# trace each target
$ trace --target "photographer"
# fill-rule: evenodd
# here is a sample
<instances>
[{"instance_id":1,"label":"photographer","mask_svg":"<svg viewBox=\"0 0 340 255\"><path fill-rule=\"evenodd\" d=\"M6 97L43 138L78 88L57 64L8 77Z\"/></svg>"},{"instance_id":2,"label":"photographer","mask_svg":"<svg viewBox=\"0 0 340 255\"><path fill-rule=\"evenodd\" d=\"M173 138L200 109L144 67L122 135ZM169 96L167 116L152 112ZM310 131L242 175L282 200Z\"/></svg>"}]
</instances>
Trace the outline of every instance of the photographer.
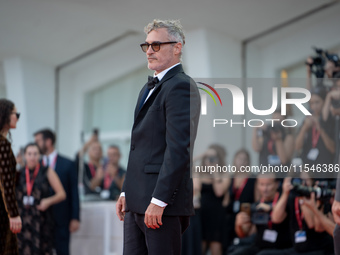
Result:
<instances>
[{"instance_id":1,"label":"photographer","mask_svg":"<svg viewBox=\"0 0 340 255\"><path fill-rule=\"evenodd\" d=\"M98 133L94 132L89 140L84 145L82 149L77 153L75 162L78 167L80 167L79 161L85 157L83 156L87 153L88 158L88 162L84 162L83 167L84 170L83 175L83 179L85 191L85 194L100 194L103 187L103 183L100 183L98 186L95 180L99 178L96 178L96 176L103 172L102 157L102 147L98 137ZM77 172L79 173L79 168Z\"/></svg>"},{"instance_id":2,"label":"photographer","mask_svg":"<svg viewBox=\"0 0 340 255\"><path fill-rule=\"evenodd\" d=\"M335 151L334 134L334 120L330 115L325 122L322 116L322 112L327 92L324 87L315 87L312 91L310 102L310 109L312 113L312 116L307 116L304 121L302 126L296 138L295 150L301 151L301 157L304 164L316 165L319 164L329 164L333 163L334 155Z\"/></svg>"},{"instance_id":3,"label":"photographer","mask_svg":"<svg viewBox=\"0 0 340 255\"><path fill-rule=\"evenodd\" d=\"M232 255L253 254L263 254L263 252L268 251L270 255L276 249L283 249L291 247L291 243L289 237L289 230L288 219L279 224L273 224L270 218L271 212L279 198L279 191L278 193L279 182L275 177L275 173L266 173L268 174L258 176L257 181L257 185L261 198L260 202L253 204L241 204L241 212L238 213L236 217L235 230L237 234L241 239L249 236L255 232L255 243L247 246L242 246L236 249L231 253Z\"/></svg>"},{"instance_id":4,"label":"photographer","mask_svg":"<svg viewBox=\"0 0 340 255\"><path fill-rule=\"evenodd\" d=\"M283 128L278 122L284 120L284 116L282 116L279 108L272 115L272 119L277 120L273 126L264 126L261 128L255 128L253 131L252 146L255 151L260 153L259 158L259 164L266 165L284 165L289 164L293 154L294 150L294 140L293 135L289 132L287 128Z\"/></svg>"},{"instance_id":5,"label":"photographer","mask_svg":"<svg viewBox=\"0 0 340 255\"><path fill-rule=\"evenodd\" d=\"M291 176L284 179L282 194L277 204L273 209L272 218L273 223L280 223L289 218L290 234L293 244L293 248L274 253L271 254L288 254L292 255L297 254L313 255L322 254L333 254L333 245L331 236L323 230L330 230L329 224L330 223L323 218L321 219L319 212L315 213L316 212L311 200L314 199L313 194L309 200L303 197L300 193L306 193L307 187L311 188L313 185L313 180L304 171L301 175L302 185L293 186ZM296 192L299 189L305 192ZM295 192L291 192L294 188Z\"/></svg>"}]
</instances>

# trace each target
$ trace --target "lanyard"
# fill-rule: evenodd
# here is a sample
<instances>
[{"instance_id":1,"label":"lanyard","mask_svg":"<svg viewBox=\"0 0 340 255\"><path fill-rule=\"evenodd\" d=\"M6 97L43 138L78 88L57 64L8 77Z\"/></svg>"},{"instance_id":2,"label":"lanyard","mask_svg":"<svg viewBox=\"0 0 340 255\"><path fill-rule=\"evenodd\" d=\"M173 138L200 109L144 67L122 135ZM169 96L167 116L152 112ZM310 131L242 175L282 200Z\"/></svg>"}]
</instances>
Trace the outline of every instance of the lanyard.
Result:
<instances>
[{"instance_id":1,"label":"lanyard","mask_svg":"<svg viewBox=\"0 0 340 255\"><path fill-rule=\"evenodd\" d=\"M235 182L234 180L233 187L233 191L235 194L235 199L233 200L238 201L246 184L248 180L248 178L244 179L244 180L241 186L237 189L235 187Z\"/></svg>"},{"instance_id":2,"label":"lanyard","mask_svg":"<svg viewBox=\"0 0 340 255\"><path fill-rule=\"evenodd\" d=\"M105 190L109 189L113 180L113 178L111 177L109 173L105 173L104 182L104 188Z\"/></svg>"},{"instance_id":3,"label":"lanyard","mask_svg":"<svg viewBox=\"0 0 340 255\"><path fill-rule=\"evenodd\" d=\"M277 202L279 197L279 193L277 191L274 198L274 199L272 203L272 209L276 204ZM268 225L269 229L272 229L272 224L273 224L271 220L272 215L272 211L270 214L270 220L268 221ZM260 202L263 203L264 201L263 197Z\"/></svg>"},{"instance_id":4,"label":"lanyard","mask_svg":"<svg viewBox=\"0 0 340 255\"><path fill-rule=\"evenodd\" d=\"M26 178L27 195L30 196L31 196L34 183L35 180L38 174L40 168L40 164L38 164L35 169L34 171L32 180L30 180L30 175L28 167L26 166L25 170Z\"/></svg>"},{"instance_id":5,"label":"lanyard","mask_svg":"<svg viewBox=\"0 0 340 255\"><path fill-rule=\"evenodd\" d=\"M267 144L267 146L268 150L271 155L275 154L273 148L274 143L273 140L270 139Z\"/></svg>"},{"instance_id":6,"label":"lanyard","mask_svg":"<svg viewBox=\"0 0 340 255\"><path fill-rule=\"evenodd\" d=\"M94 177L96 173L96 169L93 164L89 163L88 164L92 177Z\"/></svg>"},{"instance_id":7,"label":"lanyard","mask_svg":"<svg viewBox=\"0 0 340 255\"><path fill-rule=\"evenodd\" d=\"M302 222L303 216L302 211L300 214L299 205L299 199L297 196L295 199L295 211L297 222L299 226L299 229L302 230Z\"/></svg>"},{"instance_id":8,"label":"lanyard","mask_svg":"<svg viewBox=\"0 0 340 255\"><path fill-rule=\"evenodd\" d=\"M315 148L318 142L320 135L320 131L318 131L314 126L312 129L312 147Z\"/></svg>"}]
</instances>

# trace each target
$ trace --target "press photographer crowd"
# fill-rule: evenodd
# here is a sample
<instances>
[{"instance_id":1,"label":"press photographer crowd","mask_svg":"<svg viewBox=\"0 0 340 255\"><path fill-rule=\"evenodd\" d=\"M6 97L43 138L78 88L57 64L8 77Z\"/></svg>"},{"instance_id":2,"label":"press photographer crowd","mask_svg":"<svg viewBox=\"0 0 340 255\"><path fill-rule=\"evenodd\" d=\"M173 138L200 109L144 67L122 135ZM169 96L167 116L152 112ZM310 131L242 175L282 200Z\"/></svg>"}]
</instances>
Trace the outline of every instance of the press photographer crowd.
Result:
<instances>
[{"instance_id":1,"label":"press photographer crowd","mask_svg":"<svg viewBox=\"0 0 340 255\"><path fill-rule=\"evenodd\" d=\"M183 239L183 254L192 255L196 254L227 255L259 254L263 255L284 254L340 254L340 236L337 232L336 224L340 224L340 187L336 193L336 185L339 168L339 154L340 141L339 137L340 95L340 63L338 55L315 48L316 55L306 60L307 76L307 88L311 93L309 105L310 116L306 116L301 125L293 129L277 125L253 128L252 147L258 154L259 165L284 166L295 166L298 171L292 171L283 178L282 173L270 172L258 175L241 170L250 165L250 153L244 149L237 150L232 163L234 171L227 173L217 172L213 174L194 171L194 203L196 215L191 218L191 224ZM214 143L201 155L194 158L195 164L202 167L227 165L225 161L227 148ZM282 120L288 116L282 116L278 109L271 118Z\"/></svg>"}]
</instances>

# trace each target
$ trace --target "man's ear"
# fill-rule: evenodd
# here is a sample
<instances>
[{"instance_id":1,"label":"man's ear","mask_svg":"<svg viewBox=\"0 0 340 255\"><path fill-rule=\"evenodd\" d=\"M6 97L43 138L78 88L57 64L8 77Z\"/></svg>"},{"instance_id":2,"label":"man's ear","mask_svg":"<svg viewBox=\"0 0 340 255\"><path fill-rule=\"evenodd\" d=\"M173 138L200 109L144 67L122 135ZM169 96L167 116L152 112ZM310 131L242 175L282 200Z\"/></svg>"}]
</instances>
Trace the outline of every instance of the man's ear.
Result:
<instances>
[{"instance_id":1,"label":"man's ear","mask_svg":"<svg viewBox=\"0 0 340 255\"><path fill-rule=\"evenodd\" d=\"M183 43L179 42L175 44L174 48L175 52L174 50L175 55L177 55L181 53L182 48L182 44Z\"/></svg>"}]
</instances>

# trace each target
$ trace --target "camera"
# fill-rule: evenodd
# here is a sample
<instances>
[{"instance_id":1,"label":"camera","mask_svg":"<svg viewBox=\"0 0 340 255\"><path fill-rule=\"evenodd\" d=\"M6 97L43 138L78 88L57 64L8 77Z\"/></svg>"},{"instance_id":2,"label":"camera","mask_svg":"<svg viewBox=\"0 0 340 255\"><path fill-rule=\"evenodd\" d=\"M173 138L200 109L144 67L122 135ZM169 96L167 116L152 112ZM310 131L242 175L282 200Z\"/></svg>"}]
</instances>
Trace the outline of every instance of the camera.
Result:
<instances>
[{"instance_id":1,"label":"camera","mask_svg":"<svg viewBox=\"0 0 340 255\"><path fill-rule=\"evenodd\" d=\"M246 203L242 203L240 209L240 211L247 213L250 216L251 220L252 223L258 225L267 225L270 219L270 212L267 212L265 211L261 208L257 208L258 204L259 203L252 203L254 204Z\"/></svg>"},{"instance_id":2,"label":"camera","mask_svg":"<svg viewBox=\"0 0 340 255\"><path fill-rule=\"evenodd\" d=\"M326 62L326 60L323 54L324 52L322 49L314 47L312 47L315 51L317 55L318 56L312 57L313 62L311 64L306 62L306 65L309 65L312 72L316 77L317 78L323 78L325 73L324 67Z\"/></svg>"},{"instance_id":3,"label":"camera","mask_svg":"<svg viewBox=\"0 0 340 255\"><path fill-rule=\"evenodd\" d=\"M298 196L303 196L309 198L310 198L311 194L311 193L315 193L315 198L318 200L324 201L325 202L330 200L330 198L334 197L335 193L334 193L333 189L335 189L336 181L320 181L320 182L317 187L311 187L302 185L302 180L299 178L296 178L292 179L293 190L291 191Z\"/></svg>"},{"instance_id":4,"label":"camera","mask_svg":"<svg viewBox=\"0 0 340 255\"><path fill-rule=\"evenodd\" d=\"M272 132L277 133L281 132L283 135L284 129L280 123L275 122L273 126L269 126L264 130L262 132L264 137L265 136L266 136L270 138L270 133Z\"/></svg>"}]
</instances>

